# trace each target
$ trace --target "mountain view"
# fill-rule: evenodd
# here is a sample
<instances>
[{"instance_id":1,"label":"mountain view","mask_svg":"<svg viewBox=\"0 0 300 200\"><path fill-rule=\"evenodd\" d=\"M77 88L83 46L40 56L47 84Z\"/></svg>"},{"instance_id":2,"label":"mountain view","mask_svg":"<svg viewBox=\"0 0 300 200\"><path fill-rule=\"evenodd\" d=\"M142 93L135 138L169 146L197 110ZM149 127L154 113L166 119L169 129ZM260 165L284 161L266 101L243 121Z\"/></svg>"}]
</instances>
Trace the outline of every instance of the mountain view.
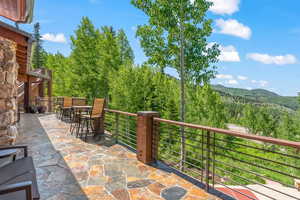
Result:
<instances>
[{"instance_id":1,"label":"mountain view","mask_svg":"<svg viewBox=\"0 0 300 200\"><path fill-rule=\"evenodd\" d=\"M242 101L249 102L254 102L264 104L275 104L279 106L285 107L290 109L296 111L299 107L298 97L294 96L281 96L273 92L269 91L265 89L254 89L250 90L238 88L234 88L226 87L222 85L213 85L214 90L218 92L223 96L231 97L234 99L238 98Z\"/></svg>"}]
</instances>

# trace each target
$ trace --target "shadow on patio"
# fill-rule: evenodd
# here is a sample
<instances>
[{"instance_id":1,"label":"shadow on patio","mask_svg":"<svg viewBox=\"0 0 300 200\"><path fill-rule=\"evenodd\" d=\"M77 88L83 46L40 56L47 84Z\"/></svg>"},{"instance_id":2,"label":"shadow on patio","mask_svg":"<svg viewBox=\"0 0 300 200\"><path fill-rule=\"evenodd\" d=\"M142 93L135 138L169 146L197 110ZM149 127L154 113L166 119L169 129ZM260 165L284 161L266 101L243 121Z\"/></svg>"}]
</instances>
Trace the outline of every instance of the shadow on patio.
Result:
<instances>
[{"instance_id":1,"label":"shadow on patio","mask_svg":"<svg viewBox=\"0 0 300 200\"><path fill-rule=\"evenodd\" d=\"M70 199L74 200L97 199L118 199L122 200L137 199L149 200L162 199L174 200L179 199L217 199L199 188L176 175L172 173L143 164L136 159L136 154L119 145L110 143L110 139L98 144L92 142L86 143L69 134L69 125L56 119L55 115L39 115L25 114L21 117L19 144L25 144L29 146L29 152L33 157L37 171L39 188L42 200L47 199L51 200Z\"/></svg>"}]
</instances>

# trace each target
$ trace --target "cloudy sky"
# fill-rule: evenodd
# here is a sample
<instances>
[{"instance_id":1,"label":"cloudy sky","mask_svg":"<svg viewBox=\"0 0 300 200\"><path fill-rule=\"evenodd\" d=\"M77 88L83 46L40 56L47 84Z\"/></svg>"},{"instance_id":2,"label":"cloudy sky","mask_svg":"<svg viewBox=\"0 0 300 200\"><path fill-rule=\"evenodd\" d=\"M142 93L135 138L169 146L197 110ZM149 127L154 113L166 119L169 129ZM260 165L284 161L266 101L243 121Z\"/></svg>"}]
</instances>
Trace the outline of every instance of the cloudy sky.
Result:
<instances>
[{"instance_id":1,"label":"cloudy sky","mask_svg":"<svg viewBox=\"0 0 300 200\"><path fill-rule=\"evenodd\" d=\"M226 86L250 89L261 88L267 89L278 93L282 95L296 95L300 90L300 24L299 20L300 16L300 0L208 0L213 2L214 6L209 11L208 16L213 20L214 32L208 40L212 43L219 43L221 52L217 78L211 82L215 84L222 84ZM146 60L138 41L135 37L136 25L147 23L147 17L140 11L131 5L129 0L40 0L36 2L34 22L41 22L41 32L45 41L44 45L47 51L54 52L58 51L66 55L70 54L70 36L77 27L82 16L88 16L98 28L103 25L113 25L116 29L123 28L126 32L136 55L136 63L141 63ZM34 25L22 25L21 28L31 32ZM168 72L176 76L176 72L168 69Z\"/></svg>"}]
</instances>

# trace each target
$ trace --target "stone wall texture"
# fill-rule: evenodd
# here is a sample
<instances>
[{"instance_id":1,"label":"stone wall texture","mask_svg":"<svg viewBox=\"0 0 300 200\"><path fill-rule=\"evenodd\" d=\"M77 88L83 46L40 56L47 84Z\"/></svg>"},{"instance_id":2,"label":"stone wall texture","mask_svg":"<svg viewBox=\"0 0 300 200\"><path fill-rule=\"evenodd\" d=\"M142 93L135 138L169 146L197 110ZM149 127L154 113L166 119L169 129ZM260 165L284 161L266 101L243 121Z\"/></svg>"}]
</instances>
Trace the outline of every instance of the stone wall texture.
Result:
<instances>
[{"instance_id":1,"label":"stone wall texture","mask_svg":"<svg viewBox=\"0 0 300 200\"><path fill-rule=\"evenodd\" d=\"M17 87L18 65L16 61L16 44L13 42L0 37L0 145L10 145L14 143L18 134L16 125L17 121Z\"/></svg>"}]
</instances>

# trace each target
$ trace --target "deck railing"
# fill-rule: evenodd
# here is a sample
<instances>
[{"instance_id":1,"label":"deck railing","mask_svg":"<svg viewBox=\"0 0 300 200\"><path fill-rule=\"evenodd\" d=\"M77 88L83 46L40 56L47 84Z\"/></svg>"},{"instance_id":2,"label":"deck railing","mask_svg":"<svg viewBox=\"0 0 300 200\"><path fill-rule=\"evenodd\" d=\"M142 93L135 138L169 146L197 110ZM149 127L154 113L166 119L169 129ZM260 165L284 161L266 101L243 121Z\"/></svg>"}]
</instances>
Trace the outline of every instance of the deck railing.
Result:
<instances>
[{"instance_id":1,"label":"deck railing","mask_svg":"<svg viewBox=\"0 0 300 200\"><path fill-rule=\"evenodd\" d=\"M113 134L118 143L122 144L134 150L136 150L137 146L136 125L137 114L136 114L125 112L114 110L106 109L105 120L104 125L106 130Z\"/></svg>"},{"instance_id":2,"label":"deck railing","mask_svg":"<svg viewBox=\"0 0 300 200\"><path fill-rule=\"evenodd\" d=\"M107 131L111 132L116 138L118 142L137 151L137 158L141 161L147 164L153 162L160 161L186 176L202 183L207 191L218 191L230 196L230 191L246 199L268 199L277 200L300 199L300 194L299 187L296 183L300 178L300 143L261 136L236 132L227 130L163 119L158 117L158 113L152 112L140 112L136 114L113 110L106 109L105 123Z\"/></svg>"}]
</instances>

